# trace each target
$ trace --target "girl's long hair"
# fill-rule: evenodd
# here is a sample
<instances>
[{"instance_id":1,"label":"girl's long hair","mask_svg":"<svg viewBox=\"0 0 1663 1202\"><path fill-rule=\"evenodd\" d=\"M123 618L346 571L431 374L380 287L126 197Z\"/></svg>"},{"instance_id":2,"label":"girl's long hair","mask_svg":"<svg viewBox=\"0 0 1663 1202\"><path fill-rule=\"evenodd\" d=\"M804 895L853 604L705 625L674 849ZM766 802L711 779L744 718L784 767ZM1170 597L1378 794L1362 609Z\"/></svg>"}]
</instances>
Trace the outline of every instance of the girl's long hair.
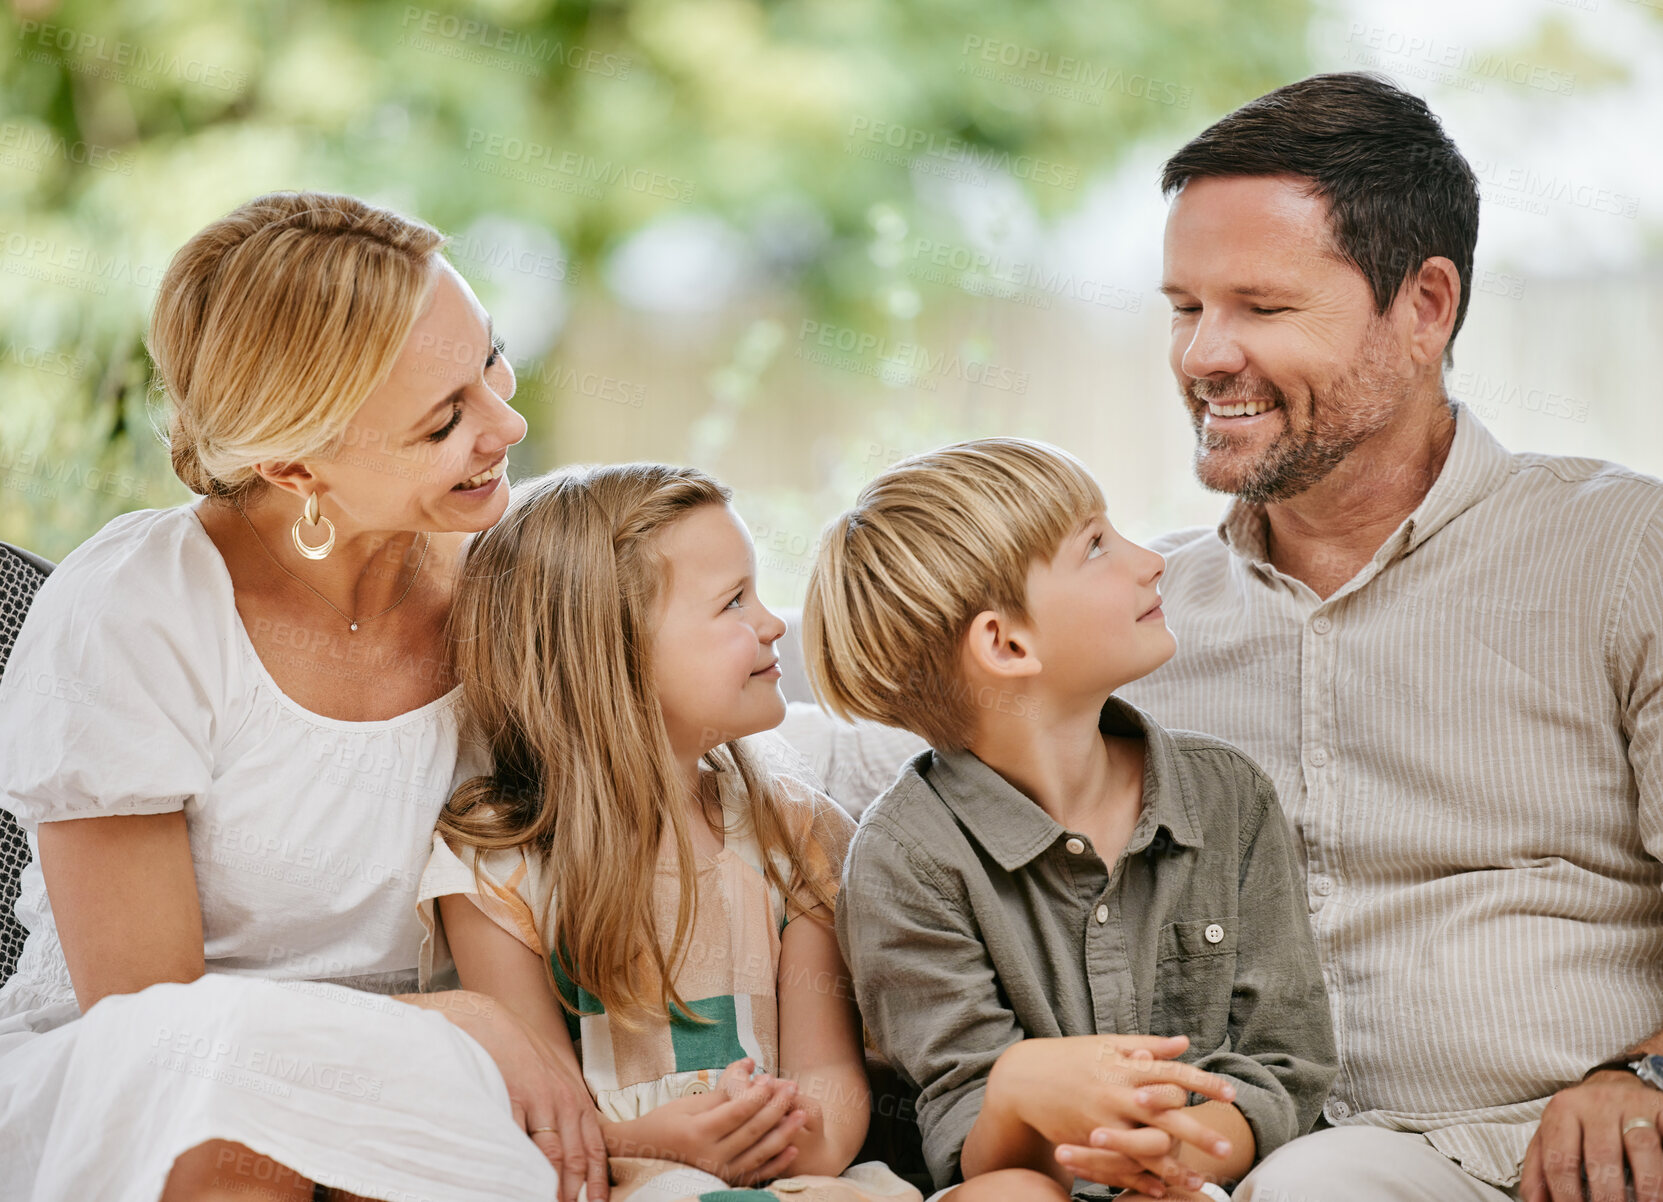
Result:
<instances>
[{"instance_id":1,"label":"girl's long hair","mask_svg":"<svg viewBox=\"0 0 1663 1202\"><path fill-rule=\"evenodd\" d=\"M522 847L547 861L548 894L533 901L552 964L598 1001L612 1019L633 1027L632 1012L692 1014L671 983L693 928L695 870L688 823L689 789L675 762L653 678L654 611L667 577L656 535L700 506L726 504L732 491L696 469L636 463L565 469L513 485L512 506L495 526L475 538L467 554L452 608L448 638L463 692L464 736L489 749L494 770L460 785L441 814L438 828L450 843L485 850ZM778 786L746 750L731 740L706 754L707 766L738 773L769 882L806 909L833 901L809 873L789 831ZM667 958L654 919L654 879L663 838L675 841L681 891ZM563 990L555 989L566 1011L579 1012ZM791 866L791 882L783 879L778 859Z\"/></svg>"}]
</instances>

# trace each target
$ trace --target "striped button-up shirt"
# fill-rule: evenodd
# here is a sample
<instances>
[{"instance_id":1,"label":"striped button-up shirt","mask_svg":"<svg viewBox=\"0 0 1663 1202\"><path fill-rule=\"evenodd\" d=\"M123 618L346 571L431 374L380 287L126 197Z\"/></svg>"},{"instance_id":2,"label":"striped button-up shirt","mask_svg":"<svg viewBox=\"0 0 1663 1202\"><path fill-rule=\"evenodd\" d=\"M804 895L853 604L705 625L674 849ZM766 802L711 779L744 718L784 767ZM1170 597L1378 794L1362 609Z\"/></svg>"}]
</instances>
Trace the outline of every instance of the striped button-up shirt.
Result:
<instances>
[{"instance_id":1,"label":"striped button-up shirt","mask_svg":"<svg viewBox=\"0 0 1663 1202\"><path fill-rule=\"evenodd\" d=\"M1418 1131L1479 1180L1511 1185L1547 1100L1587 1069L1663 1028L1663 485L1610 462L1507 452L1465 407L1456 406L1457 431L1446 464L1426 497L1355 577L1326 600L1267 562L1263 509L1232 502L1220 527L1179 532L1153 544L1168 558L1161 591L1180 649L1171 663L1120 692L1164 724L1231 739L1266 768L1289 820L1332 1009L1341 1072L1325 1106L1326 1120Z\"/></svg>"}]
</instances>

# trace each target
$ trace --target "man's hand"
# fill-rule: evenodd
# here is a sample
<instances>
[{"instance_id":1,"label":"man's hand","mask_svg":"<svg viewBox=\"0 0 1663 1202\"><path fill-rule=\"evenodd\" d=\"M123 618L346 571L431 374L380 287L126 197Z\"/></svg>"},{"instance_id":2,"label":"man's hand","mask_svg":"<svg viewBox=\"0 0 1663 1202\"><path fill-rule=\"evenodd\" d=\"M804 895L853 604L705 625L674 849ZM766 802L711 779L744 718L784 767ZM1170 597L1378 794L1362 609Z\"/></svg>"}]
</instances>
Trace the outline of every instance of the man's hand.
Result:
<instances>
[{"instance_id":1,"label":"man's hand","mask_svg":"<svg viewBox=\"0 0 1663 1202\"><path fill-rule=\"evenodd\" d=\"M797 1083L765 1075L751 1080L754 1062L746 1058L728 1065L711 1092L675 1099L630 1122L603 1125L608 1152L613 1156L650 1157L675 1160L719 1177L733 1186L748 1186L780 1176L799 1151L790 1142L809 1117L797 1103Z\"/></svg>"},{"instance_id":2,"label":"man's hand","mask_svg":"<svg viewBox=\"0 0 1663 1202\"><path fill-rule=\"evenodd\" d=\"M1525 1202L1583 1202L1582 1178L1586 1174L1588 1202L1623 1202L1625 1195L1624 1165L1626 1160L1639 1202L1663 1202L1663 1156L1658 1127L1663 1121L1663 1093L1624 1070L1597 1072L1584 1083L1559 1091L1550 1101L1525 1156L1520 1193Z\"/></svg>"}]
</instances>

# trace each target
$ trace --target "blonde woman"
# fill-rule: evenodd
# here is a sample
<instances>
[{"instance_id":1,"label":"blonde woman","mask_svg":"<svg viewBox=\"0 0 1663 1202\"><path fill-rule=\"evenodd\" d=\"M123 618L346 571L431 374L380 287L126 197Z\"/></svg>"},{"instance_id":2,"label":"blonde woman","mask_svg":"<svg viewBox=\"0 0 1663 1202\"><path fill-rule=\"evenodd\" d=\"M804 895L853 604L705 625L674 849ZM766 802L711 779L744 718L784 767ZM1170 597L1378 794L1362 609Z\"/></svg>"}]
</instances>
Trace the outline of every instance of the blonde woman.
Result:
<instances>
[{"instance_id":1,"label":"blonde woman","mask_svg":"<svg viewBox=\"0 0 1663 1202\"><path fill-rule=\"evenodd\" d=\"M573 1059L491 999L459 991L417 996L416 888L458 759L457 701L442 642L458 563L469 536L496 523L509 502L506 453L527 428L509 404L515 381L484 310L441 254L442 237L428 226L346 196L284 192L254 199L193 237L170 264L154 312L148 344L172 402L172 465L199 498L188 506L123 514L70 554L41 591L22 629L0 692L0 801L30 834L33 854L17 911L31 933L15 974L0 992L0 1185L4 1197L184 1202L221 1198L542 1199L564 1196L606 1197L605 1153Z\"/></svg>"}]
</instances>

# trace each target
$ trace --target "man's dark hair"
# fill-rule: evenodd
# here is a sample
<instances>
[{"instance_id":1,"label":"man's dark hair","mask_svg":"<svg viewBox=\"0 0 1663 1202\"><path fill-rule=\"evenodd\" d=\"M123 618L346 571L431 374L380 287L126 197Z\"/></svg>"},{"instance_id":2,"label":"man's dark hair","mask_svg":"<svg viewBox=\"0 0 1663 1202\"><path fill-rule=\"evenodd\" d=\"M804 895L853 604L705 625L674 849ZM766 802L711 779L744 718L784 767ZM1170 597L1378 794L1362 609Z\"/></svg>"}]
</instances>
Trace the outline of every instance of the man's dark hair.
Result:
<instances>
[{"instance_id":1,"label":"man's dark hair","mask_svg":"<svg viewBox=\"0 0 1663 1202\"><path fill-rule=\"evenodd\" d=\"M1162 194L1170 197L1193 179L1211 177L1292 175L1307 178L1312 194L1327 199L1335 250L1366 277L1379 314L1384 314L1409 276L1431 256L1448 257L1458 270L1461 292L1449 345L1463 324L1472 289L1472 263L1478 228L1479 200L1476 175L1424 101L1381 77L1359 72L1317 75L1277 89L1241 107L1208 127L1165 162L1161 178Z\"/></svg>"}]
</instances>

